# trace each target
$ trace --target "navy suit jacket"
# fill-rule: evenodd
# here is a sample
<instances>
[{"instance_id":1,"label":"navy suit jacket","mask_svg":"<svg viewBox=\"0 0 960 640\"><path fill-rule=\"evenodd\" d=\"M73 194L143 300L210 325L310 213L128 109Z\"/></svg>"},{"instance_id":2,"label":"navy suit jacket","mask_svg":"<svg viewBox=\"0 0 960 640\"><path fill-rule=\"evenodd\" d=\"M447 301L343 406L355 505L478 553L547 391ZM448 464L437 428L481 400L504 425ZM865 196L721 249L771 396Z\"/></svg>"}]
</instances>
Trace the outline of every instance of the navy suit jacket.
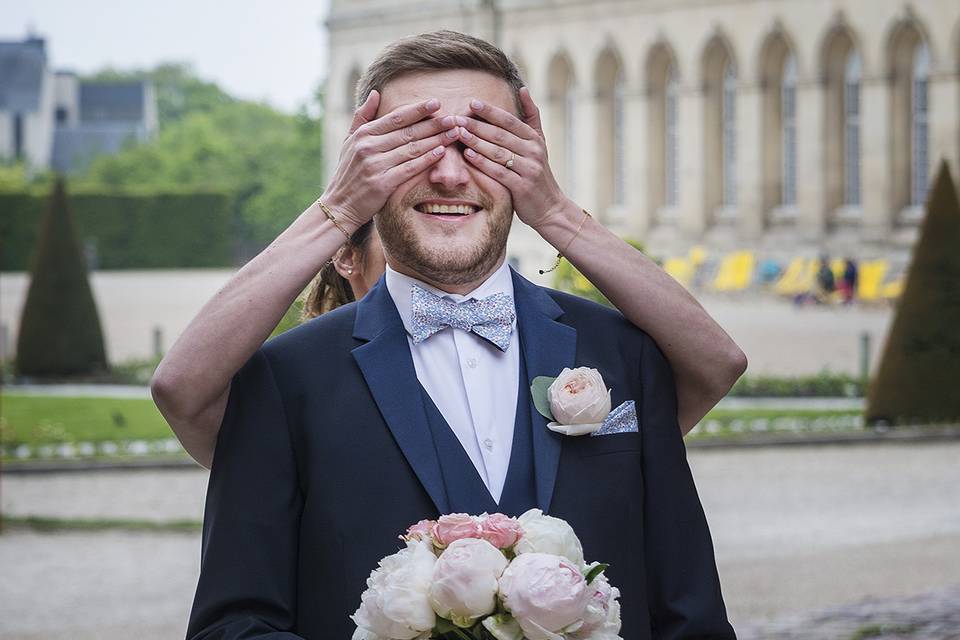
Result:
<instances>
[{"instance_id":1,"label":"navy suit jacket","mask_svg":"<svg viewBox=\"0 0 960 640\"><path fill-rule=\"evenodd\" d=\"M401 547L398 537L410 524L448 512L448 501L403 325L382 279L359 303L349 304L268 341L234 377L212 467L204 516L201 572L188 629L188 638L298 638L348 640L356 627L348 616L358 608L367 577L380 559ZM608 578L620 589L624 640L691 638L734 638L723 604L710 535L687 462L677 419L676 393L671 370L654 341L613 310L579 298L534 285L513 272L519 338L528 377L556 376L564 367L595 366L612 392L613 407L631 398L637 406L640 432L570 438L551 432L531 401L537 505L546 513L568 520L581 539L586 558L609 563Z\"/></svg>"}]
</instances>

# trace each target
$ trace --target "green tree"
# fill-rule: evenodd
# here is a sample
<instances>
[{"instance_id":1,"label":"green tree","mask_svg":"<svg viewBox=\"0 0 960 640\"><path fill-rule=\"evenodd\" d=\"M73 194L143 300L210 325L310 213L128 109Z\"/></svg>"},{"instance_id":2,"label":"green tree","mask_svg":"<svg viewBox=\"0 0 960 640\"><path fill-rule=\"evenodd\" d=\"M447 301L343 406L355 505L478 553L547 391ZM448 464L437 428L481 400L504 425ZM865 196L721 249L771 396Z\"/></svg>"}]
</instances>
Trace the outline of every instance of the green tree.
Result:
<instances>
[{"instance_id":1,"label":"green tree","mask_svg":"<svg viewBox=\"0 0 960 640\"><path fill-rule=\"evenodd\" d=\"M869 387L866 417L871 422L883 420L894 423L960 421L960 395L957 391L957 382L960 376L960 283L960 205L947 163L943 162L928 196L925 216L907 275L904 291L899 301L877 374Z\"/></svg>"},{"instance_id":2,"label":"green tree","mask_svg":"<svg viewBox=\"0 0 960 640\"><path fill-rule=\"evenodd\" d=\"M74 183L83 187L121 189L193 189L225 191L231 195L241 240L253 249L266 245L321 193L322 121L308 115L305 107L296 116L288 116L259 103L236 101L189 113L160 131L156 139L146 144L130 145L117 154L98 157Z\"/></svg>"},{"instance_id":3,"label":"green tree","mask_svg":"<svg viewBox=\"0 0 960 640\"><path fill-rule=\"evenodd\" d=\"M47 209L43 216L31 274L31 280L20 323L17 348L17 369L21 374L31 376L63 376L91 373L106 370L107 363L99 317L88 279L87 270L78 239L74 218L67 199L64 180L60 177L56 181Z\"/></svg>"}]
</instances>

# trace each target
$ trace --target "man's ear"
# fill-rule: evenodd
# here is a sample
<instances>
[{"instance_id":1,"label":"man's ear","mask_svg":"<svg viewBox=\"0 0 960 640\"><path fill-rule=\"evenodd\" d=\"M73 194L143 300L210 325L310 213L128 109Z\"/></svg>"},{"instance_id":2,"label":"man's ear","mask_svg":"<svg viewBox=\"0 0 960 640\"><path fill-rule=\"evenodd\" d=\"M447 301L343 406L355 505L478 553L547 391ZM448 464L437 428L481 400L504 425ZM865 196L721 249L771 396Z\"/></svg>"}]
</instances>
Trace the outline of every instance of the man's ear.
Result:
<instances>
[{"instance_id":1,"label":"man's ear","mask_svg":"<svg viewBox=\"0 0 960 640\"><path fill-rule=\"evenodd\" d=\"M338 274L346 279L350 279L362 267L357 261L358 253L350 246L343 246L338 250L333 259L333 264Z\"/></svg>"}]
</instances>

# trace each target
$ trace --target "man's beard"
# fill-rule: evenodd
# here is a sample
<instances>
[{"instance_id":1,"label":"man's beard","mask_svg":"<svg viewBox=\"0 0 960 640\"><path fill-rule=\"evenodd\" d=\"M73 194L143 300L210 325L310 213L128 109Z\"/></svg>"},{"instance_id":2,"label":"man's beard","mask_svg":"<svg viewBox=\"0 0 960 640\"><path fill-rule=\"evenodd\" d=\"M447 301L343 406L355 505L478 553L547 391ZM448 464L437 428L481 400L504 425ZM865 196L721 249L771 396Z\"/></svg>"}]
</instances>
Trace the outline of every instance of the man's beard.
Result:
<instances>
[{"instance_id":1,"label":"man's beard","mask_svg":"<svg viewBox=\"0 0 960 640\"><path fill-rule=\"evenodd\" d=\"M392 206L389 201L375 217L375 225L386 253L403 265L408 267L432 283L448 285L460 285L476 282L494 269L504 252L512 221L512 202L495 203L492 198L482 192L475 195L440 193L432 189L414 189L406 195L399 204ZM485 219L484 232L476 245L466 250L456 246L426 246L417 236L411 224L410 216L427 215L413 210L413 205L431 198L457 198L477 202L483 207Z\"/></svg>"}]
</instances>

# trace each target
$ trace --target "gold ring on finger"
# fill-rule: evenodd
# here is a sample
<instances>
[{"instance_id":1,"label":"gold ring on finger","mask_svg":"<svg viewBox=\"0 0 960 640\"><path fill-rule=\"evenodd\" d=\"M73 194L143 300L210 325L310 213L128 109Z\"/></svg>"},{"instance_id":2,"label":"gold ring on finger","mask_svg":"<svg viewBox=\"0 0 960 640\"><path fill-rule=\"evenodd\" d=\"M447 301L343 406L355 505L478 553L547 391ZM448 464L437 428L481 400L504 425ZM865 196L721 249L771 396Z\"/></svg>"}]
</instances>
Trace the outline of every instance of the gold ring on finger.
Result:
<instances>
[{"instance_id":1,"label":"gold ring on finger","mask_svg":"<svg viewBox=\"0 0 960 640\"><path fill-rule=\"evenodd\" d=\"M516 156L512 153L510 158L505 162L505 167L509 169L512 169L514 165L514 161Z\"/></svg>"}]
</instances>

